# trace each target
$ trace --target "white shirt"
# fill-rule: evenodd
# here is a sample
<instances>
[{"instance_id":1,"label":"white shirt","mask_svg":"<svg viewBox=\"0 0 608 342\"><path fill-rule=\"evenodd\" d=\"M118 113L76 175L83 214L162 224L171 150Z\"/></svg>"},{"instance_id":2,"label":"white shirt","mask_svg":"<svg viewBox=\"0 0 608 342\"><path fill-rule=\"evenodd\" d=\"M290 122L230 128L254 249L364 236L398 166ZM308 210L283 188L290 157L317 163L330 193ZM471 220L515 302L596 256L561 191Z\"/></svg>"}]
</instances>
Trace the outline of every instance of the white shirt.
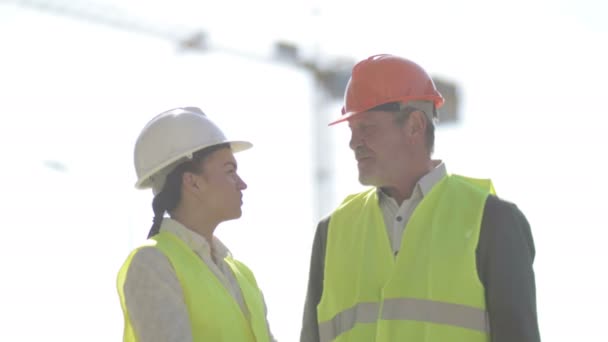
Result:
<instances>
[{"instance_id":1,"label":"white shirt","mask_svg":"<svg viewBox=\"0 0 608 342\"><path fill-rule=\"evenodd\" d=\"M153 247L144 247L137 252L131 262L127 275L124 287L125 302L130 315L131 323L140 341L145 342L167 341L192 342L192 336L188 311L184 299L182 289L174 270L166 256L160 251ZM196 253L210 269L231 294L249 320L249 313L236 278L224 259L232 254L218 238L214 237L213 244L213 253L206 239L199 234L187 228L178 222L169 218L164 218L160 230L174 234Z\"/></svg>"},{"instance_id":2,"label":"white shirt","mask_svg":"<svg viewBox=\"0 0 608 342\"><path fill-rule=\"evenodd\" d=\"M447 175L446 165L441 161L434 161L436 165L430 172L425 175L418 181L410 198L403 201L399 206L395 200L379 188L378 191L379 205L382 211L384 220L393 254L396 256L400 249L404 231L409 220L415 209L422 200L439 181Z\"/></svg>"}]
</instances>

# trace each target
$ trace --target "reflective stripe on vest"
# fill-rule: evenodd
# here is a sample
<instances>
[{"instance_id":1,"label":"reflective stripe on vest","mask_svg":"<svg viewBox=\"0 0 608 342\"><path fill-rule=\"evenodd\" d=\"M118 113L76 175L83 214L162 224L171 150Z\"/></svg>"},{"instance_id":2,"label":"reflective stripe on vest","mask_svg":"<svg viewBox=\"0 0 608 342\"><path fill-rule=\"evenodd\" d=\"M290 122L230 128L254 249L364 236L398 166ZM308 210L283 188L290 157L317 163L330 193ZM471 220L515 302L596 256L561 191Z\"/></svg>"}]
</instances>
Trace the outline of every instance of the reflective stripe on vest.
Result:
<instances>
[{"instance_id":1,"label":"reflective stripe on vest","mask_svg":"<svg viewBox=\"0 0 608 342\"><path fill-rule=\"evenodd\" d=\"M373 323L377 321L380 309L382 306L381 320L409 320L448 325L489 333L489 322L486 310L484 310L464 305L409 298L396 298L383 301L383 305L376 303L360 303L351 308L341 312L330 321L322 322L319 327L321 342L330 342L340 335L352 329L357 323Z\"/></svg>"}]
</instances>

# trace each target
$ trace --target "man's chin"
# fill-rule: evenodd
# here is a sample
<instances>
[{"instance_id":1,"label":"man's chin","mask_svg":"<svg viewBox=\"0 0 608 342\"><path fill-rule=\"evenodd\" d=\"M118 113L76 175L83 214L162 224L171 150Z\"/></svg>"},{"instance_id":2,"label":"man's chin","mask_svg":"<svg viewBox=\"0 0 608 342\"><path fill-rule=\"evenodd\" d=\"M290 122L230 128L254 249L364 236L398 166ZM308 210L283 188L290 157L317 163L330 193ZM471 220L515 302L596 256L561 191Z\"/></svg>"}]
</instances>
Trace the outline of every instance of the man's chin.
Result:
<instances>
[{"instance_id":1,"label":"man's chin","mask_svg":"<svg viewBox=\"0 0 608 342\"><path fill-rule=\"evenodd\" d=\"M374 182L372 178L366 175L362 175L360 172L359 177L359 181L361 185L368 186L373 186L374 184Z\"/></svg>"}]
</instances>

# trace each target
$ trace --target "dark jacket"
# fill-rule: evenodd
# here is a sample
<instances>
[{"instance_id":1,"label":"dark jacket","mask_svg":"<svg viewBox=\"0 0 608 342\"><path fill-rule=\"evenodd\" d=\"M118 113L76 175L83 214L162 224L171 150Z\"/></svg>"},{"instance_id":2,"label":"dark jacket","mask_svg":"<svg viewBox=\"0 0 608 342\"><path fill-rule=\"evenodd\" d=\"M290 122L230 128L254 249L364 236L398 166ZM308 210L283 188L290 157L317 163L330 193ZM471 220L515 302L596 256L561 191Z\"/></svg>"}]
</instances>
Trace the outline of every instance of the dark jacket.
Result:
<instances>
[{"instance_id":1,"label":"dark jacket","mask_svg":"<svg viewBox=\"0 0 608 342\"><path fill-rule=\"evenodd\" d=\"M478 275L486 291L486 304L490 320L491 342L540 342L536 308L535 281L533 266L535 252L534 243L529 224L522 212L513 204L493 196L488 196L485 206L476 254ZM317 309L323 290L324 267L328 228L331 215L318 224L313 244L308 286L300 342L319 342L317 315Z\"/></svg>"}]
</instances>

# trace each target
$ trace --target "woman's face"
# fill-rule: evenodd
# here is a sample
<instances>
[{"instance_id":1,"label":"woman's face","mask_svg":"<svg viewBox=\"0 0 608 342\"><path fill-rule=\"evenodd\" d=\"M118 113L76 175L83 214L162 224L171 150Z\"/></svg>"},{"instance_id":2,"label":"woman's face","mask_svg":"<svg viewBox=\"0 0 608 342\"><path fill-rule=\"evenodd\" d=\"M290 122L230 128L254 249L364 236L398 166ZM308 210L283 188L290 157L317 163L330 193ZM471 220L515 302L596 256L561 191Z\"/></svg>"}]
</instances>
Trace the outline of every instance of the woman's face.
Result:
<instances>
[{"instance_id":1,"label":"woman's face","mask_svg":"<svg viewBox=\"0 0 608 342\"><path fill-rule=\"evenodd\" d=\"M237 163L230 148L227 147L213 152L203 160L201 167L201 173L202 181L204 185L201 190L203 200L205 205L219 222L235 219L240 217L242 213L241 209L242 201L242 191L247 188L246 183L241 179L237 173Z\"/></svg>"}]
</instances>

